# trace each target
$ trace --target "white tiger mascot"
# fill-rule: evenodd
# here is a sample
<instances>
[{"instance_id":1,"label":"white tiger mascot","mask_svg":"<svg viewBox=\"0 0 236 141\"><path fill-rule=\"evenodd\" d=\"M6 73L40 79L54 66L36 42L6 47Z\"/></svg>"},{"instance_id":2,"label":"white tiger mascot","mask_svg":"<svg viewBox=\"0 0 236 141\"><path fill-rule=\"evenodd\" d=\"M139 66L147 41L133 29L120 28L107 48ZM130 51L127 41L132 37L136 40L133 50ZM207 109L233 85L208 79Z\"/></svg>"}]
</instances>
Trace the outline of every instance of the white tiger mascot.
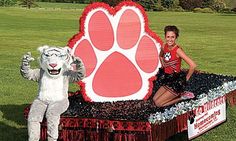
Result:
<instances>
[{"instance_id":1,"label":"white tiger mascot","mask_svg":"<svg viewBox=\"0 0 236 141\"><path fill-rule=\"evenodd\" d=\"M68 93L69 82L75 82L79 81L85 77L85 70L84 66L82 62L79 58L75 58L70 55L70 47L59 48L61 47L55 47L43 46L38 48L42 56L39 59L40 65L40 69L31 69L29 63L35 59L32 58L30 53L28 53L23 56L22 63L20 71L23 77L29 80L37 81L39 85L37 98L32 103L28 117L28 129L29 141L38 141L40 138L40 123L43 119L45 113L46 114L47 122L47 127L48 141L56 141L58 137L58 127L60 119L60 115L67 110L68 106L69 106Z\"/></svg>"}]
</instances>

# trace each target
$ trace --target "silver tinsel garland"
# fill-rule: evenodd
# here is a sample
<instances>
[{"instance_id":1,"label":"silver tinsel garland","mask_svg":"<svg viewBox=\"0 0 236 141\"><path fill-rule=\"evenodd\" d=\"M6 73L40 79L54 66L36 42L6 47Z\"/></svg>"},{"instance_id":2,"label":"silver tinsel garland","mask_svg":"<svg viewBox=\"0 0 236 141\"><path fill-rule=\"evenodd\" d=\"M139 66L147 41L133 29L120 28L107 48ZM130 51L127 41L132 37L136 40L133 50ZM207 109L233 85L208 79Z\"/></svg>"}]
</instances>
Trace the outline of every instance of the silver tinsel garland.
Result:
<instances>
[{"instance_id":1,"label":"silver tinsel garland","mask_svg":"<svg viewBox=\"0 0 236 141\"><path fill-rule=\"evenodd\" d=\"M206 95L206 93L201 94L196 97L198 99L196 100L192 100L180 102L172 106L171 108L167 109L166 108L164 112L156 112L155 114L151 114L149 117L148 121L152 124L163 123L168 121L178 116L194 109L202 105L207 102L211 101L219 97L223 96L231 91L235 90L236 88L236 81L231 81L223 84L223 85L213 89L209 90L209 91Z\"/></svg>"}]
</instances>

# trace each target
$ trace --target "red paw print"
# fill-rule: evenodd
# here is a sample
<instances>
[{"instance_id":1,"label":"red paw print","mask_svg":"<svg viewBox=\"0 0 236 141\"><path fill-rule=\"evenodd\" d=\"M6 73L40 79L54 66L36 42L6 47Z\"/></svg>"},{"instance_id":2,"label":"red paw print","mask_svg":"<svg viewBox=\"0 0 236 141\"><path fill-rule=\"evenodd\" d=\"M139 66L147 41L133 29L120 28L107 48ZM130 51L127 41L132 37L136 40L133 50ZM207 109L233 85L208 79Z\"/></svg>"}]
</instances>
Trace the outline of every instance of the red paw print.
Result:
<instances>
[{"instance_id":1,"label":"red paw print","mask_svg":"<svg viewBox=\"0 0 236 141\"><path fill-rule=\"evenodd\" d=\"M142 7L134 2L124 2L113 8L103 3L95 3L88 6L84 11L80 21L80 33L77 34L70 40L68 45L72 48L72 54L81 58L85 64L86 72L86 78L82 81L86 84L81 86L86 96L86 99L90 101L110 101L125 100L142 99L147 98L151 92L152 86L150 80L157 73L160 66L159 59L159 53L162 42L158 36L149 30L147 21L147 17Z\"/></svg>"}]
</instances>

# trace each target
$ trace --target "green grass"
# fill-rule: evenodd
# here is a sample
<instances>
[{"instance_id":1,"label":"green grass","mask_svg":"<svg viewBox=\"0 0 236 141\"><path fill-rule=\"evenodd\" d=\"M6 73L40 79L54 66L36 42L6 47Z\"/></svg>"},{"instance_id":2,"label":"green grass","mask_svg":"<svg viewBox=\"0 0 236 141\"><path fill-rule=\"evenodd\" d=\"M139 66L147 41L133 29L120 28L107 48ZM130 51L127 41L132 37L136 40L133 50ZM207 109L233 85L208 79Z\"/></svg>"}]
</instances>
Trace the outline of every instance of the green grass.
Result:
<instances>
[{"instance_id":1,"label":"green grass","mask_svg":"<svg viewBox=\"0 0 236 141\"><path fill-rule=\"evenodd\" d=\"M0 75L1 73L0 82L0 141L23 141L27 140L26 122L23 116L23 111L27 104L31 103L37 92L37 83L28 81L22 78L19 72L19 67L22 55L30 51L36 59L38 56L37 47L45 44L49 45L62 46L66 45L68 40L78 31L78 25L82 10L61 8L37 8L33 9L13 8L0 8ZM236 76L236 72L235 68L236 64L236 15L191 13L187 12L183 13L163 12L149 12L148 15L151 29L163 38L163 29L165 25L177 25L181 31L178 41L188 55L194 59L198 65L198 69L213 73L231 75ZM231 141L235 140L236 136L234 132L236 128L236 112L235 108L227 108L227 115L228 121L194 140L201 141L213 140L218 141L227 140ZM37 61L32 63L32 67L37 67ZM76 86L71 86L71 90L76 90ZM55 7L48 5L48 7Z\"/></svg>"},{"instance_id":2,"label":"green grass","mask_svg":"<svg viewBox=\"0 0 236 141\"><path fill-rule=\"evenodd\" d=\"M42 2L37 2L37 4L39 7L40 8L51 8L49 9L54 8L69 9L83 9L86 5L87 7L87 4L83 4L71 3L65 3L67 4L63 3L56 3Z\"/></svg>"}]
</instances>

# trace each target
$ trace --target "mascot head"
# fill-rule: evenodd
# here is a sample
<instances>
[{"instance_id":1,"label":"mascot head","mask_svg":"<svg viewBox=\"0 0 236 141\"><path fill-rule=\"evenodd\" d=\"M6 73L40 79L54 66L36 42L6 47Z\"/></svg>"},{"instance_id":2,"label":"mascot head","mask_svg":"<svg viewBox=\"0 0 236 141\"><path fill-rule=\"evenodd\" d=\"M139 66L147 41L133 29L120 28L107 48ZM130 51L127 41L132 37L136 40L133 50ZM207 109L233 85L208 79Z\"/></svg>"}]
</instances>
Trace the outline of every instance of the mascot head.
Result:
<instances>
[{"instance_id":1,"label":"mascot head","mask_svg":"<svg viewBox=\"0 0 236 141\"><path fill-rule=\"evenodd\" d=\"M72 59L70 53L70 48L68 47L60 48L62 47L51 47L44 45L46 46L39 47L38 50L40 51L41 55L39 59L40 64L41 68L45 71L47 75L53 78L56 78L60 76L67 70L71 68L70 64L72 63Z\"/></svg>"}]
</instances>

